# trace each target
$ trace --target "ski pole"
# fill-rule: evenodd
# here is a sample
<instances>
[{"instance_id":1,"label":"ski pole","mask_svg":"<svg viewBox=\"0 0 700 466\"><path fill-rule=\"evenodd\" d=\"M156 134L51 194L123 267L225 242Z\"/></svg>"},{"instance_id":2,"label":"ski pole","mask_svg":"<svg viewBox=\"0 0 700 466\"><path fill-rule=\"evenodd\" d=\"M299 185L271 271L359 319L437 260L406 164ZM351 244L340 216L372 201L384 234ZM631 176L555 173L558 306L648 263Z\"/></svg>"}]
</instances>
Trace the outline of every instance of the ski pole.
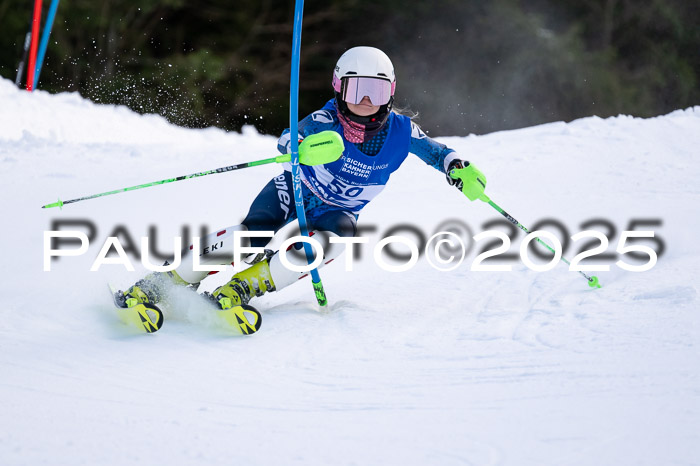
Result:
<instances>
[{"instance_id":1,"label":"ski pole","mask_svg":"<svg viewBox=\"0 0 700 466\"><path fill-rule=\"evenodd\" d=\"M344 150L344 145L341 137L337 132L328 130L308 136L299 144L299 155L300 163L307 165L319 165L336 161L342 154ZM291 161L291 153L275 157L223 167L211 170L143 184L92 195L65 201L58 200L58 202L42 206L42 208L62 207L63 205L110 195L149 187L197 177L220 173L272 163L283 163Z\"/></svg>"},{"instance_id":2,"label":"ski pole","mask_svg":"<svg viewBox=\"0 0 700 466\"><path fill-rule=\"evenodd\" d=\"M32 9L29 19L29 28L25 36L25 40L24 45L22 56L19 64L16 78L15 83L18 87L22 87L21 83L22 81L23 74L28 57L31 43L32 33L33 27L34 13Z\"/></svg>"},{"instance_id":3,"label":"ski pole","mask_svg":"<svg viewBox=\"0 0 700 466\"><path fill-rule=\"evenodd\" d=\"M487 199L480 199L485 202L486 202L513 224L517 227L529 234L530 230L506 212L486 195L483 196ZM596 288L601 288L598 277L596 276L589 276L582 271L578 271L588 282L589 287ZM535 237L536 240L554 254L556 254L555 250L544 241L538 237ZM570 266L570 262L562 254L560 260Z\"/></svg>"},{"instance_id":4,"label":"ski pole","mask_svg":"<svg viewBox=\"0 0 700 466\"><path fill-rule=\"evenodd\" d=\"M30 30L26 33L24 45L23 54L18 67L15 83L19 88L21 85L22 76L24 71L25 65L29 52L30 45L31 41L31 27Z\"/></svg>"},{"instance_id":5,"label":"ski pole","mask_svg":"<svg viewBox=\"0 0 700 466\"><path fill-rule=\"evenodd\" d=\"M484 192L478 190L464 193L471 201L478 199L487 203L514 225L529 234L530 230L509 214L489 198ZM474 183L479 183L485 187L485 183L478 179L484 175L471 165L461 169L454 169L450 171L450 175L453 179L457 178L455 170L469 170L473 172L473 177ZM598 277L596 276L589 276L582 271L578 271L587 281L589 286L593 288L601 288ZM539 237L535 237L536 240L554 254L556 254L555 250ZM571 266L570 262L562 255L560 260Z\"/></svg>"}]
</instances>

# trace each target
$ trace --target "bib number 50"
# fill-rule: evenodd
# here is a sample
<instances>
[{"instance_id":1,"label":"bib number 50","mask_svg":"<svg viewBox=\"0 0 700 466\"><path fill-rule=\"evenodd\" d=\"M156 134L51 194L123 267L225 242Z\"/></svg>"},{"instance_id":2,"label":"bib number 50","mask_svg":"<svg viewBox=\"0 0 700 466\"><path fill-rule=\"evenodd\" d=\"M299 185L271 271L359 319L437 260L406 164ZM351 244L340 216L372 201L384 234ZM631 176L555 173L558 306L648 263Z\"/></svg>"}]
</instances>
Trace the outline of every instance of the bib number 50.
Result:
<instances>
[{"instance_id":1,"label":"bib number 50","mask_svg":"<svg viewBox=\"0 0 700 466\"><path fill-rule=\"evenodd\" d=\"M354 198L360 195L364 188L355 186L349 187L338 180L334 178L327 187L331 192L337 195L341 195L350 198Z\"/></svg>"}]
</instances>

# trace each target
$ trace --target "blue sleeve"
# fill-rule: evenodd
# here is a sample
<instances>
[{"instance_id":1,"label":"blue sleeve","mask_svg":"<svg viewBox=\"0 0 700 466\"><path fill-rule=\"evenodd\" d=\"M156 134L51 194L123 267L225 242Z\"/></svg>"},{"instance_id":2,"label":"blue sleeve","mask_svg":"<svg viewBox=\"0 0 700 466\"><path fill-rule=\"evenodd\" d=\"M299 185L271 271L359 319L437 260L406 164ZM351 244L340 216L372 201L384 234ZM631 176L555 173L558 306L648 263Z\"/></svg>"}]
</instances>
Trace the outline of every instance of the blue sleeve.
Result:
<instances>
[{"instance_id":1,"label":"blue sleeve","mask_svg":"<svg viewBox=\"0 0 700 466\"><path fill-rule=\"evenodd\" d=\"M444 173L447 171L447 166L453 160L459 158L454 150L442 144L427 136L416 123L411 122L411 139L409 151L417 156L427 164Z\"/></svg>"},{"instance_id":2,"label":"blue sleeve","mask_svg":"<svg viewBox=\"0 0 700 466\"><path fill-rule=\"evenodd\" d=\"M325 109L321 109L307 116L299 122L298 127L299 134L298 137L300 140L311 134L315 134L325 130L334 129L338 123L336 114ZM290 129L286 128L278 140L278 151L283 154L291 153L290 144L291 140L289 135Z\"/></svg>"}]
</instances>

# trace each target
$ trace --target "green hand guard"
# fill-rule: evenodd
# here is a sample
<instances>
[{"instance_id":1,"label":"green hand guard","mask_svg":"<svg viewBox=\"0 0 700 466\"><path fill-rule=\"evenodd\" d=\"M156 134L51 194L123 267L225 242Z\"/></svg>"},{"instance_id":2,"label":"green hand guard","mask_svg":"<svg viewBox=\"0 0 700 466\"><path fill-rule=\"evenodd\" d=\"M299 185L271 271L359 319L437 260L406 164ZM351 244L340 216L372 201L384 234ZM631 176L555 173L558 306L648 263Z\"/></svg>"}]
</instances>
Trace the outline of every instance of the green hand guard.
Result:
<instances>
[{"instance_id":1,"label":"green hand guard","mask_svg":"<svg viewBox=\"0 0 700 466\"><path fill-rule=\"evenodd\" d=\"M470 164L463 168L456 168L451 170L449 174L451 178L462 181L462 192L472 201L479 199L485 202L489 202L489 198L484 192L486 185L486 178L482 172L476 168L473 164Z\"/></svg>"}]
</instances>

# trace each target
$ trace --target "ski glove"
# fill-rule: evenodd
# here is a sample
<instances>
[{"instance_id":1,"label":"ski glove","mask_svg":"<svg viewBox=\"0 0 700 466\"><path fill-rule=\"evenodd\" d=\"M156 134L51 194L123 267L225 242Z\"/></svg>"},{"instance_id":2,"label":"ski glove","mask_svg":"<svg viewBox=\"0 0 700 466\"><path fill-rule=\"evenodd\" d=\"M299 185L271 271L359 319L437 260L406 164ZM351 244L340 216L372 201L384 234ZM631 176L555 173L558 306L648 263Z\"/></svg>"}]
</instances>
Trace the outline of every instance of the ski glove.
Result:
<instances>
[{"instance_id":1,"label":"ski glove","mask_svg":"<svg viewBox=\"0 0 700 466\"><path fill-rule=\"evenodd\" d=\"M447 176L448 183L456 187L472 201L480 199L488 203L488 198L484 192L486 185L486 178L483 173L467 161L457 160L453 160L448 167Z\"/></svg>"}]
</instances>

